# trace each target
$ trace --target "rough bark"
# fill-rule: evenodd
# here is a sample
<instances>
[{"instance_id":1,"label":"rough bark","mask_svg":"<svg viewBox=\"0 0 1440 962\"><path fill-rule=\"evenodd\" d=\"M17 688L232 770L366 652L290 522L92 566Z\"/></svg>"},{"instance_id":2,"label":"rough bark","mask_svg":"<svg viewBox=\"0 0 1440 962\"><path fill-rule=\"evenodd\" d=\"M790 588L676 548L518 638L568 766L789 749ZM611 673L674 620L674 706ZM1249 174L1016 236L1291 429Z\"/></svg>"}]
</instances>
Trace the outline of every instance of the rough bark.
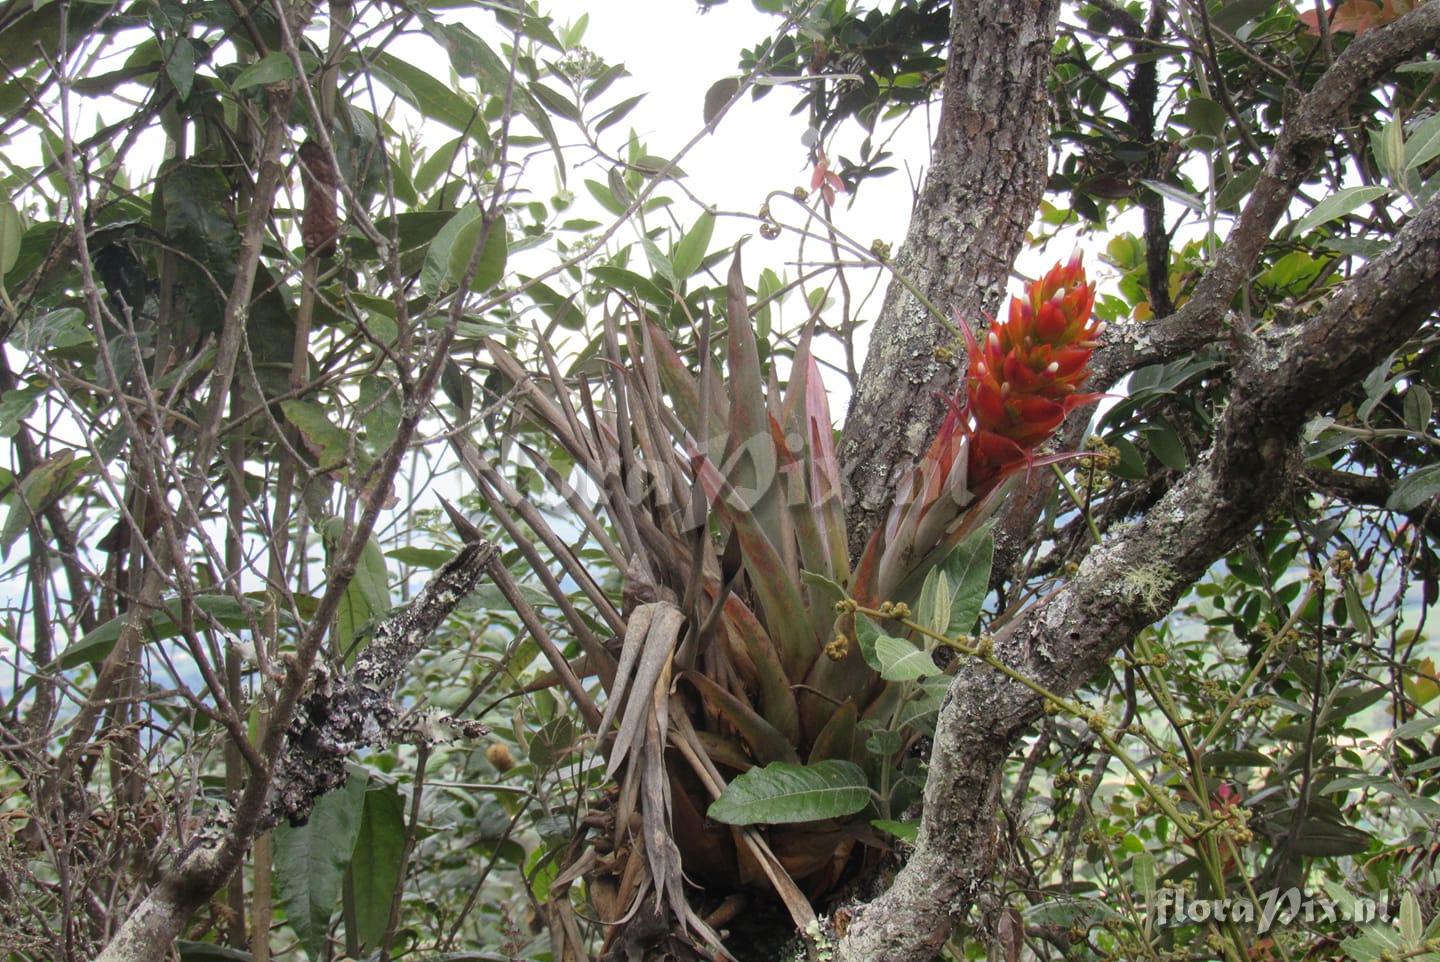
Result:
<instances>
[{"instance_id":1,"label":"rough bark","mask_svg":"<svg viewBox=\"0 0 1440 962\"><path fill-rule=\"evenodd\" d=\"M1298 475L1300 433L1306 418L1411 337L1440 304L1440 200L1433 200L1404 226L1387 252L1360 270L1318 315L1296 327L1273 327L1247 343L1237 362L1232 400L1205 455L1136 525L1117 533L1089 554L1072 581L1006 628L997 639L996 653L1005 663L1059 694L1074 692L1142 628L1167 613L1186 588L1247 533ZM975 661L959 670L940 711L916 852L885 894L864 908L840 944L840 959L915 962L932 959L956 922L964 917L993 866L996 796L1003 765L1016 740L1044 709L1040 699L1029 689Z\"/></svg>"},{"instance_id":2,"label":"rough bark","mask_svg":"<svg viewBox=\"0 0 1440 962\"><path fill-rule=\"evenodd\" d=\"M1059 0L972 4L956 0L952 7L950 47L939 125L928 172L905 240L895 258L894 269L934 305L976 325L997 308L1045 184L1048 111L1046 92ZM847 491L851 554L856 556L888 507L897 482L928 445L944 409L944 395L954 392L960 372L955 362L937 357L937 347L956 347L954 335L900 280L892 281L873 332L861 378L847 416L840 452Z\"/></svg>"}]
</instances>

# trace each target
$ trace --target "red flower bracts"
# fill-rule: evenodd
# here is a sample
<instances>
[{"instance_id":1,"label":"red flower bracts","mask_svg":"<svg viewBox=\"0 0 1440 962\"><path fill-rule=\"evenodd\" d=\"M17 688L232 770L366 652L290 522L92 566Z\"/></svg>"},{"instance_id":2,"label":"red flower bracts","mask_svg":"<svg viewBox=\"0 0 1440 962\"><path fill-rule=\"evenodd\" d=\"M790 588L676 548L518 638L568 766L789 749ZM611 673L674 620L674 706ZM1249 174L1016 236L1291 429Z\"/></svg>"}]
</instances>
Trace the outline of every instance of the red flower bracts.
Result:
<instances>
[{"instance_id":1,"label":"red flower bracts","mask_svg":"<svg viewBox=\"0 0 1440 962\"><path fill-rule=\"evenodd\" d=\"M969 366L965 385L949 402L949 410L927 452L899 487L885 525L872 536L857 566L855 597L884 600L949 550L987 517L995 499L985 500L1007 478L1020 469L1061 460L1071 455L1035 456L1035 449L1057 428L1070 411L1101 396L1079 391L1090 374L1087 365L1105 325L1091 319L1095 288L1088 282L1078 255L1027 286L1027 298L1012 298L1006 320L992 322L980 343L962 318L957 318L968 346Z\"/></svg>"},{"instance_id":2,"label":"red flower bracts","mask_svg":"<svg viewBox=\"0 0 1440 962\"><path fill-rule=\"evenodd\" d=\"M1101 396L1078 392L1090 373L1086 365L1105 325L1091 318L1095 288L1088 282L1078 255L1027 286L1028 299L1012 298L1006 321L993 321L982 345L962 322L970 360L967 388L968 411L951 412L959 423L945 426L970 434L969 489L978 496L991 483L1002 478L1009 466L1028 459L1028 454L1054 431L1070 411Z\"/></svg>"}]
</instances>

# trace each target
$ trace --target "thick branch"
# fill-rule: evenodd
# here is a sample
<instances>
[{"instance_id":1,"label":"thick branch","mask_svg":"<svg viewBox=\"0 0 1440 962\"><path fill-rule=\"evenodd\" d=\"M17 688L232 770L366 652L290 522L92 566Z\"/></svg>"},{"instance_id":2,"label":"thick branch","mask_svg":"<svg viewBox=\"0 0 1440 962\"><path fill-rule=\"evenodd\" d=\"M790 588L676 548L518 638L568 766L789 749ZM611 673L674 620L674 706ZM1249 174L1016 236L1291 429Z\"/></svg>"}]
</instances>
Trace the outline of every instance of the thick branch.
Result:
<instances>
[{"instance_id":1,"label":"thick branch","mask_svg":"<svg viewBox=\"0 0 1440 962\"><path fill-rule=\"evenodd\" d=\"M974 324L996 310L1044 186L1048 122L1046 89L1058 6L1056 0L972 4L958 1L952 7L950 48L939 127L926 180L894 268L933 303ZM936 349L952 341L952 334L898 281L891 284L871 339L862 375L846 421L840 453L847 490L851 553L856 555L890 503L896 483L927 447L944 408L943 395L953 391L959 371L936 357Z\"/></svg>"},{"instance_id":2,"label":"thick branch","mask_svg":"<svg viewBox=\"0 0 1440 962\"><path fill-rule=\"evenodd\" d=\"M1143 519L1090 553L1072 582L1004 629L996 653L1008 664L1059 694L1074 692L1142 628L1167 612L1193 581L1246 534L1296 476L1302 423L1316 410L1412 336L1440 302L1440 203L1437 199L1412 218L1386 253L1364 267L1316 317L1294 328L1271 328L1238 365L1233 394L1210 449ZM841 959L916 962L932 958L956 921L964 917L992 865L995 804L1001 772L1012 745L1043 710L1038 696L976 661L959 671L940 712L916 851L888 892L868 906L841 943Z\"/></svg>"}]
</instances>

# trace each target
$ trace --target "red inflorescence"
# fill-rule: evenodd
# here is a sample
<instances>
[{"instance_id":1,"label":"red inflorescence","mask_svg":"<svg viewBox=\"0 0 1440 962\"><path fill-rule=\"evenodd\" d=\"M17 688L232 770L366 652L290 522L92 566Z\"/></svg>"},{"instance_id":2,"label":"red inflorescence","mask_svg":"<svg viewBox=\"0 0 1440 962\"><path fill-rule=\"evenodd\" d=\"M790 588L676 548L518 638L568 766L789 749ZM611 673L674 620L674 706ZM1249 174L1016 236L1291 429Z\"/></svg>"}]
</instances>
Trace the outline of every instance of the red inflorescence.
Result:
<instances>
[{"instance_id":1,"label":"red inflorescence","mask_svg":"<svg viewBox=\"0 0 1440 962\"><path fill-rule=\"evenodd\" d=\"M978 343L965 324L961 325L968 343L970 364L965 393L965 411L953 411L943 428L969 436L968 486L977 496L1029 458L1031 451L1053 432L1071 410L1100 396L1079 392L1089 374L1087 364L1105 325L1091 318L1095 288L1087 282L1082 260L1076 256L1027 286L1028 298L1012 298L1007 319L992 321L983 343Z\"/></svg>"}]
</instances>

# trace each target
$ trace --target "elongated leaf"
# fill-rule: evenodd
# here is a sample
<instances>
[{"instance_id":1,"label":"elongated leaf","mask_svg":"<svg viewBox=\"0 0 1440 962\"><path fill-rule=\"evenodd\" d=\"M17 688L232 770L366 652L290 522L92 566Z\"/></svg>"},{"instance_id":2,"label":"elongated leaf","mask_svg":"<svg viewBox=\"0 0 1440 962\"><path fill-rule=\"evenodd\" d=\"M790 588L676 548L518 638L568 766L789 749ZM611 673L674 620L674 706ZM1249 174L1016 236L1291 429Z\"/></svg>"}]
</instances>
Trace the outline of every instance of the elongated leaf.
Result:
<instances>
[{"instance_id":1,"label":"elongated leaf","mask_svg":"<svg viewBox=\"0 0 1440 962\"><path fill-rule=\"evenodd\" d=\"M918 837L919 821L901 821L877 819L870 822L872 826L902 840L913 844Z\"/></svg>"},{"instance_id":2,"label":"elongated leaf","mask_svg":"<svg viewBox=\"0 0 1440 962\"><path fill-rule=\"evenodd\" d=\"M297 827L283 822L274 833L274 872L280 903L285 909L287 919L311 960L322 960L330 920L339 905L344 871L350 862L359 831L368 778L362 770L352 769L346 784L340 789L320 797L305 824Z\"/></svg>"},{"instance_id":3,"label":"elongated leaf","mask_svg":"<svg viewBox=\"0 0 1440 962\"><path fill-rule=\"evenodd\" d=\"M849 581L848 531L845 520L842 476L834 441L834 427L830 415L827 395L817 362L811 356L806 358L805 427L811 469L810 474L811 506L816 513L819 529L828 540L830 557L829 575L843 585Z\"/></svg>"},{"instance_id":4,"label":"elongated leaf","mask_svg":"<svg viewBox=\"0 0 1440 962\"><path fill-rule=\"evenodd\" d=\"M511 73L505 62L478 35L462 24L441 24L421 6L416 10L429 33L448 48L452 65L458 74L475 78L488 90L496 92L507 91L511 101L518 110L536 129L550 146L557 159L559 177L564 181L567 168L553 125L546 111L535 98L527 86L518 82L512 83Z\"/></svg>"},{"instance_id":5,"label":"elongated leaf","mask_svg":"<svg viewBox=\"0 0 1440 962\"><path fill-rule=\"evenodd\" d=\"M855 620L856 637L861 654L865 662L877 671L882 667L878 657L877 648L879 639L887 637L869 616L862 615L857 613Z\"/></svg>"},{"instance_id":6,"label":"elongated leaf","mask_svg":"<svg viewBox=\"0 0 1440 962\"><path fill-rule=\"evenodd\" d=\"M366 52L370 62L379 68L373 71L376 78L412 104L423 116L437 121L461 133L476 137L485 135L486 126L473 99L440 82L424 70L387 52L372 48Z\"/></svg>"},{"instance_id":7,"label":"elongated leaf","mask_svg":"<svg viewBox=\"0 0 1440 962\"><path fill-rule=\"evenodd\" d=\"M354 575L343 593L336 616L336 643L349 665L368 639L363 629L389 611L391 601L385 557L375 539L370 537L362 550ZM327 520L321 529L329 561L337 556L344 530L344 519L335 518Z\"/></svg>"},{"instance_id":8,"label":"elongated leaf","mask_svg":"<svg viewBox=\"0 0 1440 962\"><path fill-rule=\"evenodd\" d=\"M779 503L778 464L765 403L764 377L761 370L758 349L746 301L740 254L737 249L728 274L726 298L728 326L727 337L730 414L730 433L724 455L724 471L727 479L740 495L754 518L758 532L767 537L780 530L778 511Z\"/></svg>"},{"instance_id":9,"label":"elongated leaf","mask_svg":"<svg viewBox=\"0 0 1440 962\"><path fill-rule=\"evenodd\" d=\"M351 436L349 432L331 422L326 407L316 402L291 399L280 402L280 406L288 421L297 428L303 437L306 447L315 460L316 467L322 470L334 470L344 465L347 461Z\"/></svg>"},{"instance_id":10,"label":"elongated leaf","mask_svg":"<svg viewBox=\"0 0 1440 962\"><path fill-rule=\"evenodd\" d=\"M1299 236L1314 228L1350 213L1362 205L1387 193L1387 188L1379 186L1355 186L1343 189L1319 202L1294 225L1293 236Z\"/></svg>"},{"instance_id":11,"label":"elongated leaf","mask_svg":"<svg viewBox=\"0 0 1440 962\"><path fill-rule=\"evenodd\" d=\"M855 701L847 699L833 715L815 738L808 760L812 764L829 759L853 760L854 750L854 739L858 715Z\"/></svg>"},{"instance_id":12,"label":"elongated leaf","mask_svg":"<svg viewBox=\"0 0 1440 962\"><path fill-rule=\"evenodd\" d=\"M947 573L942 565L933 568L927 573L919 597L917 615L919 622L932 631L941 634L946 634L950 621L952 600L954 593Z\"/></svg>"},{"instance_id":13,"label":"elongated leaf","mask_svg":"<svg viewBox=\"0 0 1440 962\"><path fill-rule=\"evenodd\" d=\"M680 677L694 686L712 712L723 718L735 728L754 756L761 762L798 762L793 743L745 703L699 672L683 672Z\"/></svg>"},{"instance_id":14,"label":"elongated leaf","mask_svg":"<svg viewBox=\"0 0 1440 962\"><path fill-rule=\"evenodd\" d=\"M61 669L70 669L85 664L95 665L101 662L113 648L130 616L126 614L116 617L97 627L63 652L55 666ZM198 595L193 598L193 607L229 629L240 630L248 628L252 619L259 616L259 604L241 602L227 595ZM181 605L177 597L164 601L162 609L151 616L145 635L146 640L159 640L180 635Z\"/></svg>"},{"instance_id":15,"label":"elongated leaf","mask_svg":"<svg viewBox=\"0 0 1440 962\"><path fill-rule=\"evenodd\" d=\"M870 803L870 794L864 772L851 761L827 760L809 766L775 763L740 774L711 805L708 812L710 818L733 825L768 824L809 822L842 817L861 811Z\"/></svg>"},{"instance_id":16,"label":"elongated leaf","mask_svg":"<svg viewBox=\"0 0 1440 962\"><path fill-rule=\"evenodd\" d=\"M1405 141L1405 170L1414 170L1440 155L1440 114L1431 114Z\"/></svg>"},{"instance_id":17,"label":"elongated leaf","mask_svg":"<svg viewBox=\"0 0 1440 962\"><path fill-rule=\"evenodd\" d=\"M181 962L249 962L253 957L250 952L214 944L181 939L176 942Z\"/></svg>"},{"instance_id":18,"label":"elongated leaf","mask_svg":"<svg viewBox=\"0 0 1440 962\"><path fill-rule=\"evenodd\" d=\"M351 860L357 937L367 947L377 946L388 925L391 902L401 868L405 837L403 801L394 784L365 792L363 811Z\"/></svg>"},{"instance_id":19,"label":"elongated leaf","mask_svg":"<svg viewBox=\"0 0 1440 962\"><path fill-rule=\"evenodd\" d=\"M911 727L927 735L932 735L940 706L949 686L950 678L944 675L936 675L922 680L914 691L909 694L913 695L901 705L895 721L900 728Z\"/></svg>"},{"instance_id":20,"label":"elongated leaf","mask_svg":"<svg viewBox=\"0 0 1440 962\"><path fill-rule=\"evenodd\" d=\"M15 265L19 258L21 243L25 230L24 221L15 205L8 200L0 200L0 287L3 287L3 278Z\"/></svg>"},{"instance_id":21,"label":"elongated leaf","mask_svg":"<svg viewBox=\"0 0 1440 962\"><path fill-rule=\"evenodd\" d=\"M757 516L738 507L733 501L733 490L710 461L703 457L697 460L696 468L703 487L715 510L733 529L740 541L745 567L764 612L764 621L771 639L778 646L788 679L802 677L813 659L818 647L798 585L798 578L792 578L783 559L770 540Z\"/></svg>"},{"instance_id":22,"label":"elongated leaf","mask_svg":"<svg viewBox=\"0 0 1440 962\"><path fill-rule=\"evenodd\" d=\"M1163 197L1199 213L1204 213L1204 204L1202 198L1178 186L1159 181L1147 179L1139 181L1146 187Z\"/></svg>"},{"instance_id":23,"label":"elongated leaf","mask_svg":"<svg viewBox=\"0 0 1440 962\"><path fill-rule=\"evenodd\" d=\"M757 671L762 716L793 744L799 741L799 717L795 698L777 650L755 616L738 597L731 593L725 600L725 624L738 638Z\"/></svg>"},{"instance_id":24,"label":"elongated leaf","mask_svg":"<svg viewBox=\"0 0 1440 962\"><path fill-rule=\"evenodd\" d=\"M1421 506L1440 492L1440 465L1429 465L1413 472L1396 483L1387 502L1386 508L1399 511L1411 511Z\"/></svg>"},{"instance_id":25,"label":"elongated leaf","mask_svg":"<svg viewBox=\"0 0 1440 962\"><path fill-rule=\"evenodd\" d=\"M1302 824L1294 848L1297 854L1326 857L1360 854L1368 850L1371 839L1367 833L1351 826L1337 824L1318 818L1307 818Z\"/></svg>"},{"instance_id":26,"label":"elongated leaf","mask_svg":"<svg viewBox=\"0 0 1440 962\"><path fill-rule=\"evenodd\" d=\"M88 457L75 458L71 450L62 450L35 467L1 502L8 510L3 527L0 531L0 557L8 557L9 550L24 532L34 516L40 515L52 504L69 492L88 469L92 460Z\"/></svg>"},{"instance_id":27,"label":"elongated leaf","mask_svg":"<svg viewBox=\"0 0 1440 962\"><path fill-rule=\"evenodd\" d=\"M293 62L287 53L277 51L269 54L258 61L244 68L236 77L232 85L233 89L238 91L254 87L278 83L294 79L296 75Z\"/></svg>"},{"instance_id":28,"label":"elongated leaf","mask_svg":"<svg viewBox=\"0 0 1440 962\"><path fill-rule=\"evenodd\" d=\"M674 276L677 281L683 281L697 271L708 250L715 224L715 215L706 210L697 218L694 224L676 244L670 258Z\"/></svg>"},{"instance_id":29,"label":"elongated leaf","mask_svg":"<svg viewBox=\"0 0 1440 962\"><path fill-rule=\"evenodd\" d=\"M953 589L948 626L945 633L950 637L969 633L973 630L982 610L985 597L988 593L993 562L994 542L990 527L985 527L963 540L945 561L944 566Z\"/></svg>"}]
</instances>

